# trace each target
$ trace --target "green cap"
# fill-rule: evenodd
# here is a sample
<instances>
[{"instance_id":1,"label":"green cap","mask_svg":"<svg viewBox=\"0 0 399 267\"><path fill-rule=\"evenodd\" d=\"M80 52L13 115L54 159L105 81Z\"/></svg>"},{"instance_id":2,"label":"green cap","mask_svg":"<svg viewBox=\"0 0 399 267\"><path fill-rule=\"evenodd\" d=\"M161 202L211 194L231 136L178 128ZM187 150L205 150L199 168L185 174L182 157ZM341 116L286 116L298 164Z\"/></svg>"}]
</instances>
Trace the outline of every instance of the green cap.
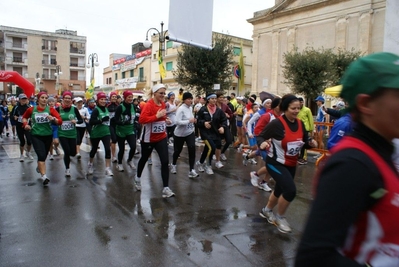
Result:
<instances>
[{"instance_id":1,"label":"green cap","mask_svg":"<svg viewBox=\"0 0 399 267\"><path fill-rule=\"evenodd\" d=\"M369 95L371 94L380 88L399 88L399 56L391 53L381 52L362 57L351 63L341 79L342 89L340 95L344 100L348 102L348 109L351 110L356 106L356 96L359 94L365 94Z\"/></svg>"}]
</instances>

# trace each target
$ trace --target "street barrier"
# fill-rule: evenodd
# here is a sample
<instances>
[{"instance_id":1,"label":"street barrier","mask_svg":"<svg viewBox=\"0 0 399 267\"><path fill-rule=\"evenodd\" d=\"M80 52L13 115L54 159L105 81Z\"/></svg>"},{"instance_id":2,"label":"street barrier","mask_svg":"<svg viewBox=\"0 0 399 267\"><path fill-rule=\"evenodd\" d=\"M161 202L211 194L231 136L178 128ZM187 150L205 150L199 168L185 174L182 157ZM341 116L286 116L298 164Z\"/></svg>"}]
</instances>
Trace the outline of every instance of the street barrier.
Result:
<instances>
[{"instance_id":1,"label":"street barrier","mask_svg":"<svg viewBox=\"0 0 399 267\"><path fill-rule=\"evenodd\" d=\"M322 161L326 159L326 157L329 153L328 149L327 148L327 141L330 135L331 130L334 123L324 122L314 122L315 127L314 128L314 133L313 137L317 142L318 144L318 148L307 149L316 152L320 152L321 156L317 158L315 165L318 166Z\"/></svg>"}]
</instances>

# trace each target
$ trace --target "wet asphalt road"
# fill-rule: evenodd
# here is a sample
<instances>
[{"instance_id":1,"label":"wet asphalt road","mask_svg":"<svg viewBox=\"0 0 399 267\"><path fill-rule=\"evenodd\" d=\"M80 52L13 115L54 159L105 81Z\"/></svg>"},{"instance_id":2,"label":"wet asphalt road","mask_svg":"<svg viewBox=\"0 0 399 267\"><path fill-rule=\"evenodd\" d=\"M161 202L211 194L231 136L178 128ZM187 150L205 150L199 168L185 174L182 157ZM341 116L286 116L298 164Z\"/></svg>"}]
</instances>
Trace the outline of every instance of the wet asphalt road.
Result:
<instances>
[{"instance_id":1,"label":"wet asphalt road","mask_svg":"<svg viewBox=\"0 0 399 267\"><path fill-rule=\"evenodd\" d=\"M288 209L287 218L293 229L292 234L283 234L257 214L266 203L269 193L251 186L249 172L258 169L262 164L243 166L240 154L232 148L227 151L228 160L223 169L214 169L215 175L200 174L196 179L188 179L188 157L185 148L178 162L177 174L170 174L170 186L177 196L164 200L161 195L162 186L159 157L153 152L153 166L146 165L142 178L142 192L135 192L132 180L135 170L129 168L124 161L125 172L118 172L113 164L114 177L105 176L104 165L104 153L101 149L94 160L95 171L93 176L86 176L88 153L82 151L82 160L72 159L71 168L72 178L65 178L62 156L56 156L54 161L47 160L47 174L51 181L45 189L36 171L36 154L34 162L26 158L23 163L19 162L18 142L10 137L4 137L0 144L0 258L0 266L176 266L292 266L296 248L304 225L311 198L311 183L315 170L314 163L298 167L295 179L299 194ZM203 147L197 147L198 158ZM134 157L135 164L140 158ZM170 162L172 151L170 147Z\"/></svg>"}]
</instances>

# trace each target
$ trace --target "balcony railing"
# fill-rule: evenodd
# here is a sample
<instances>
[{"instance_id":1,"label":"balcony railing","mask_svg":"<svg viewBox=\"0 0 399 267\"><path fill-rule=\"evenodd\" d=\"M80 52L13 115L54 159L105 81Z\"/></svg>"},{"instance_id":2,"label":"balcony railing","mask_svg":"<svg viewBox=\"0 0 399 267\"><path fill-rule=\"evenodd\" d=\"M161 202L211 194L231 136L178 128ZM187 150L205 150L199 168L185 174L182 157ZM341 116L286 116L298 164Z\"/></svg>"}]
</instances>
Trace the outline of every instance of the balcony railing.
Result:
<instances>
[{"instance_id":1,"label":"balcony railing","mask_svg":"<svg viewBox=\"0 0 399 267\"><path fill-rule=\"evenodd\" d=\"M20 43L12 43L12 47L15 48L24 48L24 44Z\"/></svg>"},{"instance_id":2,"label":"balcony railing","mask_svg":"<svg viewBox=\"0 0 399 267\"><path fill-rule=\"evenodd\" d=\"M138 77L138 82L146 82L146 77Z\"/></svg>"},{"instance_id":3,"label":"balcony railing","mask_svg":"<svg viewBox=\"0 0 399 267\"><path fill-rule=\"evenodd\" d=\"M85 64L83 63L70 63L70 66L73 67L85 68Z\"/></svg>"},{"instance_id":4,"label":"balcony railing","mask_svg":"<svg viewBox=\"0 0 399 267\"><path fill-rule=\"evenodd\" d=\"M56 76L54 75L42 74L42 79L52 80L56 80Z\"/></svg>"},{"instance_id":5,"label":"balcony railing","mask_svg":"<svg viewBox=\"0 0 399 267\"><path fill-rule=\"evenodd\" d=\"M49 47L50 46L42 46L42 50L53 51L57 51L57 47L53 46Z\"/></svg>"},{"instance_id":6,"label":"balcony railing","mask_svg":"<svg viewBox=\"0 0 399 267\"><path fill-rule=\"evenodd\" d=\"M85 54L85 50L84 49L80 49L71 47L70 49L70 53L81 54Z\"/></svg>"},{"instance_id":7,"label":"balcony railing","mask_svg":"<svg viewBox=\"0 0 399 267\"><path fill-rule=\"evenodd\" d=\"M13 58L12 62L17 63L23 63L23 61L22 57L13 57Z\"/></svg>"},{"instance_id":8,"label":"balcony railing","mask_svg":"<svg viewBox=\"0 0 399 267\"><path fill-rule=\"evenodd\" d=\"M51 59L50 62L47 60L42 60L42 65L57 65L57 61L55 59Z\"/></svg>"}]
</instances>

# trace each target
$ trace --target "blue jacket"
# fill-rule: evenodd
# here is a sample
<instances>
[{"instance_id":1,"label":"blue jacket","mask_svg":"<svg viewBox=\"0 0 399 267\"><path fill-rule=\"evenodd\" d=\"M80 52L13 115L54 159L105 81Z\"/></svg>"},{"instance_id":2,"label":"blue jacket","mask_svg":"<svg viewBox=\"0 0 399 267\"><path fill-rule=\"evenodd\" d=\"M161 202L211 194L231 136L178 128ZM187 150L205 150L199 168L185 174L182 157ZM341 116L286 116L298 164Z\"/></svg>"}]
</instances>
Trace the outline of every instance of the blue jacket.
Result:
<instances>
[{"instance_id":1,"label":"blue jacket","mask_svg":"<svg viewBox=\"0 0 399 267\"><path fill-rule=\"evenodd\" d=\"M331 130L329 140L328 138L327 146L328 150L329 150L335 146L342 138L344 136L351 132L353 127L353 123L351 119L351 115L348 113L339 118L339 119L335 121L334 125Z\"/></svg>"}]
</instances>

